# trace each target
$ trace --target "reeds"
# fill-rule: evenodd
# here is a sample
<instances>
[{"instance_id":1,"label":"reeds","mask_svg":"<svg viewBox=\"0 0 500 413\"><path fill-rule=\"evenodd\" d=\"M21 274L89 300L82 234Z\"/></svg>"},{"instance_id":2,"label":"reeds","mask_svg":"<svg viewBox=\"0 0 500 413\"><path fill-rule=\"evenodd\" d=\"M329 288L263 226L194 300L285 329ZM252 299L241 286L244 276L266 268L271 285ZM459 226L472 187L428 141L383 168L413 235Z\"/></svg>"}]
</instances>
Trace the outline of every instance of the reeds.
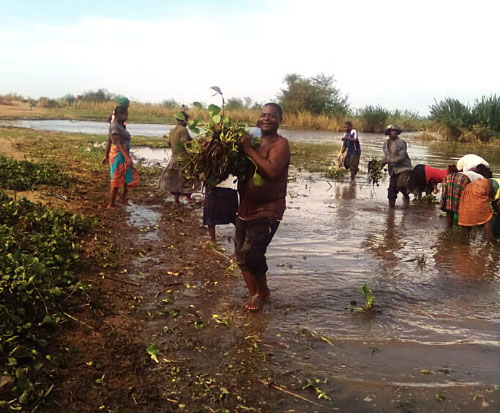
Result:
<instances>
[{"instance_id":1,"label":"reeds","mask_svg":"<svg viewBox=\"0 0 500 413\"><path fill-rule=\"evenodd\" d=\"M431 114L430 118L433 122L435 128L445 137L452 140L472 142L473 141L488 141L494 138L500 138L500 97L494 95L489 97L483 96L480 100L476 100L473 107L464 104L457 99L447 98L438 102L431 106Z\"/></svg>"}]
</instances>

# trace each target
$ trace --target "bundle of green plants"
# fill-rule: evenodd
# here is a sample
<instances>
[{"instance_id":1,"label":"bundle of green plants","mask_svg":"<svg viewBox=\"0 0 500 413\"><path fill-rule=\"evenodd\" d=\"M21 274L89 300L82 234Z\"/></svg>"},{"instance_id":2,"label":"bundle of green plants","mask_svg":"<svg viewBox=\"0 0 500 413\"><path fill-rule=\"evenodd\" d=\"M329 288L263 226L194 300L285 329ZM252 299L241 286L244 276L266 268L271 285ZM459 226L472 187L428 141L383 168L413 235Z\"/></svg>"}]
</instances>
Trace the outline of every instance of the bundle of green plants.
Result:
<instances>
[{"instance_id":1,"label":"bundle of green plants","mask_svg":"<svg viewBox=\"0 0 500 413\"><path fill-rule=\"evenodd\" d=\"M68 186L70 182L69 176L63 172L57 165L52 164L36 163L28 161L19 161L0 155L0 187L6 189L21 190L33 190L38 184L45 184L57 186Z\"/></svg>"},{"instance_id":2,"label":"bundle of green plants","mask_svg":"<svg viewBox=\"0 0 500 413\"><path fill-rule=\"evenodd\" d=\"M243 151L240 141L241 137L248 133L246 126L233 121L228 117L224 115L224 98L219 88L214 85L213 90L222 97L222 107L213 104L208 107L208 121L203 122L197 119L193 120L189 126L190 130L198 134L187 149L190 155L190 159L185 168L189 176L196 178L210 186L216 185L225 179L231 174L237 177L239 181L245 181L250 170L256 182L263 178L255 173L255 167ZM258 147L259 139L255 137L252 141L252 146ZM195 107L202 108L201 104L194 102Z\"/></svg>"},{"instance_id":3,"label":"bundle of green plants","mask_svg":"<svg viewBox=\"0 0 500 413\"><path fill-rule=\"evenodd\" d=\"M379 182L381 181L385 174L382 163L378 160L377 159L373 159L368 162L368 183L370 184L379 186Z\"/></svg>"},{"instance_id":4,"label":"bundle of green plants","mask_svg":"<svg viewBox=\"0 0 500 413\"><path fill-rule=\"evenodd\" d=\"M346 175L347 171L344 165L344 161L346 156L346 152L342 152L342 148L341 148L334 163L328 167L328 169L324 172L324 176L331 179L338 180L342 180L345 175Z\"/></svg>"},{"instance_id":5,"label":"bundle of green plants","mask_svg":"<svg viewBox=\"0 0 500 413\"><path fill-rule=\"evenodd\" d=\"M52 389L49 377L53 369L52 363L53 357L47 350L47 338L53 326L67 320L64 311L63 300L72 294L85 291L89 287L76 280L72 272L79 259L80 240L90 229L93 224L91 220L81 215L51 210L38 203L33 203L25 199L13 200L0 191L0 367L2 371L0 390L0 406L14 410L24 410L21 406L30 403L38 404L47 397Z\"/></svg>"}]
</instances>

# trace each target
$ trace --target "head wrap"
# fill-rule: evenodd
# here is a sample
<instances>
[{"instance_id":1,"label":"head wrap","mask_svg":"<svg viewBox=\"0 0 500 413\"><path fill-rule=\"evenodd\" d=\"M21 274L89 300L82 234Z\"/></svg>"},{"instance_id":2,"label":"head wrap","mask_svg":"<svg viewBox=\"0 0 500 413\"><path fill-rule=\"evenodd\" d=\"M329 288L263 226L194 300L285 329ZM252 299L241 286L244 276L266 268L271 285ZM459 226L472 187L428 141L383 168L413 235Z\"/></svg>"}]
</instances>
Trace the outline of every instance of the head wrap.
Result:
<instances>
[{"instance_id":1,"label":"head wrap","mask_svg":"<svg viewBox=\"0 0 500 413\"><path fill-rule=\"evenodd\" d=\"M123 106L128 107L130 103L129 99L127 97L123 96L119 96L118 99L118 106Z\"/></svg>"}]
</instances>

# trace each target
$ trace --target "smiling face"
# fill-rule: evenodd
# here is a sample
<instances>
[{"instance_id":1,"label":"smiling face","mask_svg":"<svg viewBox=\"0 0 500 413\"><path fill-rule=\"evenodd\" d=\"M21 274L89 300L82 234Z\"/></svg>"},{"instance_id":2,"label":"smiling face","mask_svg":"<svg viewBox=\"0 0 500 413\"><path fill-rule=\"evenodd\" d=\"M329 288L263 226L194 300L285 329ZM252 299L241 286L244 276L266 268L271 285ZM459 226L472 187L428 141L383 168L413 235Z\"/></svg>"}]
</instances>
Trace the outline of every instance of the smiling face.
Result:
<instances>
[{"instance_id":1,"label":"smiling face","mask_svg":"<svg viewBox=\"0 0 500 413\"><path fill-rule=\"evenodd\" d=\"M259 127L260 127L263 134L272 134L277 132L279 125L282 120L281 115L277 107L273 105L265 105L262 109L258 122Z\"/></svg>"}]
</instances>

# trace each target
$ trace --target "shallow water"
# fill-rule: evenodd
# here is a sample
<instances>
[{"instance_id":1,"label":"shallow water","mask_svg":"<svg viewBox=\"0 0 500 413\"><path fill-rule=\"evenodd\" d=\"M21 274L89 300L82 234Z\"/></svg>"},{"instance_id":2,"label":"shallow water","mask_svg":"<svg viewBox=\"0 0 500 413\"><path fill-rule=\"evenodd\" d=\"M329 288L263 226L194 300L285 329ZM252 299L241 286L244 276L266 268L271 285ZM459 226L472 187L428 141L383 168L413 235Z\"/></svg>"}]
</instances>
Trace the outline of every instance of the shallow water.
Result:
<instances>
[{"instance_id":1,"label":"shallow water","mask_svg":"<svg viewBox=\"0 0 500 413\"><path fill-rule=\"evenodd\" d=\"M500 248L488 246L481 231L473 232L471 239L465 239L458 228L447 230L445 220L436 205L414 204L404 211L398 198L396 211L389 211L386 197L387 181L376 187L367 184L365 171L361 171L354 187L345 182L328 182L323 178L291 169L286 214L268 251L269 279L273 299L265 310L253 317L252 324L267 343L283 343L282 350L271 362L291 370L299 369L315 377L343 377L346 381L427 387L451 387L480 384L491 385L500 383L500 315L498 303L500 296ZM408 133L405 137L413 164L424 163L443 168L452 163L465 153L465 148L444 142L436 143L420 142ZM361 169L373 157L381 157L383 135L361 134L362 152ZM370 285L375 296L376 311L366 313L346 311L345 307L353 300L364 303L360 288L365 283ZM340 134L322 132L282 130L282 134L292 140L315 142L339 140ZM170 151L165 149L133 148L134 159L164 165L168 162ZM489 160L495 176L500 176L500 154L487 148L477 152ZM234 230L232 226L216 227L221 246L232 252L232 246L226 239ZM311 346L296 338L304 335L329 337L334 343L332 347L321 340ZM431 369L435 374L423 375L420 369ZM236 294L243 297L244 289L242 283ZM131 220L142 220L140 214ZM161 136L167 128L162 124ZM135 134L146 135L142 130Z\"/></svg>"}]
</instances>

